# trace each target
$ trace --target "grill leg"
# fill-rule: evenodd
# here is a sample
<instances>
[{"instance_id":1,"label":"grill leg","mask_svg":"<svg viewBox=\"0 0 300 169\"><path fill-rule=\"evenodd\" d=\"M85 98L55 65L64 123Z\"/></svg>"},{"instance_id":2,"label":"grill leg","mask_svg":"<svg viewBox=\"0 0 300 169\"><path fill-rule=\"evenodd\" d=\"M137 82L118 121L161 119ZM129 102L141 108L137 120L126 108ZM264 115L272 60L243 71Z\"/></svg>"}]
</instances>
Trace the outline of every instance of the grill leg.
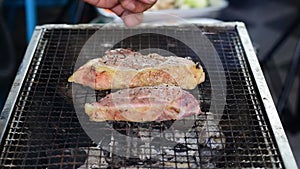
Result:
<instances>
[{"instance_id":1,"label":"grill leg","mask_svg":"<svg viewBox=\"0 0 300 169\"><path fill-rule=\"evenodd\" d=\"M293 86L298 70L299 72L300 66L300 38L299 38L294 55L291 62L291 66L286 79L277 105L277 109L282 119L285 126L290 132L295 133L299 131L300 127L299 118L300 120L300 114L298 113L295 115L291 114L291 112L286 105L288 98L289 95ZM299 101L295 103L298 103L297 110L296 109L297 113L300 109L300 103L299 105L300 98L299 100L300 96L299 94L296 101ZM300 79L299 82L300 84Z\"/></svg>"},{"instance_id":2,"label":"grill leg","mask_svg":"<svg viewBox=\"0 0 300 169\"><path fill-rule=\"evenodd\" d=\"M277 41L271 49L270 52L268 52L264 58L263 57L261 61L260 62L263 67L269 60L273 58L274 54L277 50L286 40L292 32L294 32L298 25L300 20L300 13L298 13L297 17L293 23L288 27L287 31L285 31L278 41Z\"/></svg>"},{"instance_id":3,"label":"grill leg","mask_svg":"<svg viewBox=\"0 0 300 169\"><path fill-rule=\"evenodd\" d=\"M291 66L284 84L281 95L280 94L279 100L277 105L277 109L279 113L282 113L283 110L286 105L287 100L290 93L296 77L297 71L299 69L300 51L300 40L299 38L296 48L296 50L293 57L291 62Z\"/></svg>"}]
</instances>

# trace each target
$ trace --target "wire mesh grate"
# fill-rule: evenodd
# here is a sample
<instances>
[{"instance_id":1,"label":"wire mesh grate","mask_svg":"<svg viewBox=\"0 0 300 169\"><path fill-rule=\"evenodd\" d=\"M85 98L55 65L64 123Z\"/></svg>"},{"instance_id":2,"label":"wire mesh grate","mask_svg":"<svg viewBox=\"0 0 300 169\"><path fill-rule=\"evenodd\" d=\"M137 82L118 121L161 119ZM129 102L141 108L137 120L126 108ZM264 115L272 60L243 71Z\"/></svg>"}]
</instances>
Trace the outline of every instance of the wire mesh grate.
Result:
<instances>
[{"instance_id":1,"label":"wire mesh grate","mask_svg":"<svg viewBox=\"0 0 300 169\"><path fill-rule=\"evenodd\" d=\"M236 29L199 27L213 44L219 55L222 63L221 67L225 70L226 81L219 81L227 84L227 93L225 109L221 120L218 126L212 123L213 117L207 114L196 120L196 124L207 129L200 129L194 136L180 135L171 132L170 138L182 140L182 144L176 145L173 150L167 153L160 153L151 149L151 146L139 147L144 153L144 157L132 158L125 158L109 152L97 146L84 131L77 118L72 101L71 85L66 80L73 72L74 66L78 56L84 44L97 29L93 28L81 29L69 29L63 28L45 29L39 42L24 83L13 112L12 119L1 148L0 164L1 168L115 168L283 168L282 161L270 126L252 78L238 34ZM179 56L192 56L189 50L172 38L152 33L148 33L127 38L114 46L116 48L121 47L136 50L163 47ZM137 132L145 138L151 137L151 133L169 123L152 123L143 125L132 123L110 123L117 131L124 134L130 134ZM203 145L198 135L202 133L218 133L226 138L226 142L221 140L223 148L219 149L212 149L211 147L218 144L212 142L208 142L211 146ZM201 97L200 101L204 112L210 107L210 85L209 78L201 85L199 93ZM126 30L107 30L106 35L108 39L111 34L125 34ZM176 27L161 28L154 29L177 31ZM111 148L116 148L117 141L112 141ZM101 128L109 132L111 128ZM90 46L92 51L96 46ZM107 141L111 141L110 136Z\"/></svg>"}]
</instances>

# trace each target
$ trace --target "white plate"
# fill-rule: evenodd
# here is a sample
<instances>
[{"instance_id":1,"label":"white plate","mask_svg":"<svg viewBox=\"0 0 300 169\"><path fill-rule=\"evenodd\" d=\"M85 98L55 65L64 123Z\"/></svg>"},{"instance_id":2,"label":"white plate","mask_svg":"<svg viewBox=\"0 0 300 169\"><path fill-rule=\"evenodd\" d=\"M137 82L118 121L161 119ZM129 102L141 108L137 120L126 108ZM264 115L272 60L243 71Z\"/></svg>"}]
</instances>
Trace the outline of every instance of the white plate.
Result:
<instances>
[{"instance_id":1,"label":"white plate","mask_svg":"<svg viewBox=\"0 0 300 169\"><path fill-rule=\"evenodd\" d=\"M210 0L211 6L209 6L201 8L182 9L173 9L163 10L159 10L156 12L161 12L166 14L173 15L183 18L187 18L202 17L210 17L215 13L227 7L228 6L228 2L225 0ZM152 13L148 11L145 12L146 15L150 13ZM162 19L157 16L158 18L156 19Z\"/></svg>"}]
</instances>

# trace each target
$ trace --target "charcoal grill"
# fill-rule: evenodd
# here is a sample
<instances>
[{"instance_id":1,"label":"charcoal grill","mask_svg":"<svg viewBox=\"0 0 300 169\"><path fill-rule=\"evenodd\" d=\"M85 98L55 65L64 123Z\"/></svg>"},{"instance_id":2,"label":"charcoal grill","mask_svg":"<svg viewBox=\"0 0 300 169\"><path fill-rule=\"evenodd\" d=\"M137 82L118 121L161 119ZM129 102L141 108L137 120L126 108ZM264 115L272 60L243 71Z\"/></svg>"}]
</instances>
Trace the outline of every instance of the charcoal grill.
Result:
<instances>
[{"instance_id":1,"label":"charcoal grill","mask_svg":"<svg viewBox=\"0 0 300 169\"><path fill-rule=\"evenodd\" d=\"M1 116L1 122L4 126L1 138L0 168L150 168L298 168L295 161L270 94L245 27L243 23L233 22L235 23L203 24L196 25L208 38L216 49L225 72L227 88L226 103L223 114L216 133L222 133L226 139L222 144L223 148L217 150L199 143L199 139L187 136L173 136L182 137L183 143L175 146L174 150L167 153L158 153L152 158L151 151L146 148L142 151L149 157L145 161L145 157L135 158L120 157L103 149L91 139L81 127L72 102L71 86L66 80L73 72L74 66L82 47L95 31L101 29L102 25L50 25L38 26L35 31L15 80ZM139 48L143 45L147 46L151 37L155 44L165 45L170 41L152 34L142 37L137 36L130 38L128 42L120 43L118 47L123 47L135 49ZM209 107L209 92L209 79L207 83L201 84L200 101L203 105ZM167 25L163 26L145 25L146 29L167 29L178 31L178 25ZM187 50L175 44L173 53L184 56ZM208 114L200 118L204 125L211 125L212 118ZM128 126L133 126L137 124L122 123L117 127L120 132L128 130ZM151 130L155 128L155 124L149 123L145 129ZM115 33L126 33L122 28ZM107 37L112 33L107 30ZM141 38L149 38L143 42ZM113 149L115 144L110 145Z\"/></svg>"}]
</instances>

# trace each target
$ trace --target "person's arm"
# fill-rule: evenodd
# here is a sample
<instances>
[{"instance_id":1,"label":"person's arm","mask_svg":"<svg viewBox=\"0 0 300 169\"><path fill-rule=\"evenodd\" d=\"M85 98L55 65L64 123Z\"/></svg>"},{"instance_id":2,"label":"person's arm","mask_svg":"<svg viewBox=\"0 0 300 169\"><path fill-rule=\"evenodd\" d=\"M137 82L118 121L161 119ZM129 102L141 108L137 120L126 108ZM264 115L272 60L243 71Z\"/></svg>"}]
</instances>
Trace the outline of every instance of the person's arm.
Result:
<instances>
[{"instance_id":1,"label":"person's arm","mask_svg":"<svg viewBox=\"0 0 300 169\"><path fill-rule=\"evenodd\" d=\"M134 26L142 22L142 13L150 8L155 4L157 0L83 0L86 2L97 7L102 8L110 9L112 11L116 14L123 19L124 23L128 26Z\"/></svg>"}]
</instances>

